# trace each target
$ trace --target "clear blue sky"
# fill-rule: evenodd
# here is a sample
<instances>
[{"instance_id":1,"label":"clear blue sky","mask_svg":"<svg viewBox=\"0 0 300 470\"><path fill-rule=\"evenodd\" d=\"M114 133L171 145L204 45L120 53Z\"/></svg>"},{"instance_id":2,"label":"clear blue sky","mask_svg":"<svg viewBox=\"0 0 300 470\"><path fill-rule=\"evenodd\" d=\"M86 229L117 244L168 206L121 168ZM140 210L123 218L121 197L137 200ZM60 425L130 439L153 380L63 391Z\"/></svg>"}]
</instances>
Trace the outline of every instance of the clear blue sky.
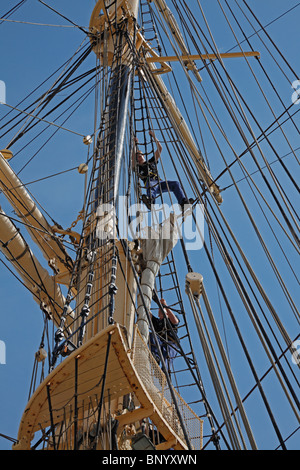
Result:
<instances>
[{"instance_id":1,"label":"clear blue sky","mask_svg":"<svg viewBox=\"0 0 300 470\"><path fill-rule=\"evenodd\" d=\"M82 32L35 0L28 0L5 22L0 23L0 79L6 83L6 101L9 105L14 106L71 56L85 38ZM1 263L0 268L0 296L1 302L0 325L0 340L6 344L6 364L0 364L0 432L16 439L20 419L26 405L35 353L38 348L43 326L40 310L27 291ZM75 220L82 207L83 177L74 170L53 179L33 184L29 187L41 205L47 209L55 220L67 227ZM23 170L20 176L25 183L65 170L73 168L86 160L88 150L82 143L82 137L66 132L59 132L56 140L40 151L39 158L34 158L34 163ZM268 27L268 31L294 69L299 72L299 18L300 6ZM252 82L248 86L246 70L236 61L230 65L230 73L247 95L249 102L265 126L273 119L262 103L262 99ZM80 26L87 27L95 1L69 0L49 0L49 4ZM266 0L259 2L251 0L250 4L264 26L299 2L295 0ZM220 52L225 52L235 45L234 37L227 32L224 37L221 20L215 18L216 0L204 0L202 4ZM248 229L235 201L231 202L231 188L224 192L223 211L233 227L242 233L243 246L247 246ZM279 312L283 314L285 306L272 281L268 281L263 259L259 253L251 253L251 260ZM92 97L66 125L69 129L84 135L92 132L93 118L88 111L93 102ZM41 144L43 137L15 158L12 165L15 171L19 171L27 160ZM281 78L275 83L286 106L290 106L292 93L291 84ZM262 422L258 435L266 447L273 448L276 441L272 433L266 438ZM0 16L10 10L15 2L2 0L0 8ZM278 418L284 422L285 437L289 432L288 416L284 417L278 409ZM290 150L274 137L280 155L285 155ZM15 216L1 194L0 204L9 215ZM239 365L237 356L231 358L239 373L243 375L243 362ZM212 159L211 166L214 176L223 168ZM0 437L0 449L11 449L11 444ZM299 438L289 440L291 448L299 449ZM234 144L238 153L242 152L244 146L234 138ZM251 383L246 380L242 382L242 397ZM215 148L208 138L207 146L210 157ZM0 105L0 119L10 110ZM260 373L264 372L267 362L257 363ZM295 132L289 130L289 136L296 148ZM293 338L297 333L292 320L290 333ZM5 136L0 142L0 149L8 145ZM267 51L262 50L262 61L268 60ZM296 283L291 281L291 292L296 294ZM63 27L28 24L35 23L68 26ZM296 179L297 166L290 165ZM228 163L234 159L228 148ZM200 269L201 257L194 270ZM94 66L94 60L89 58L90 67ZM227 177L222 185L229 184ZM39 251L30 243L34 252ZM250 343L255 340L249 335ZM190 105L186 94L186 104ZM204 81L208 76L203 73ZM260 133L255 128L256 136ZM272 77L272 64L270 71Z\"/></svg>"}]
</instances>

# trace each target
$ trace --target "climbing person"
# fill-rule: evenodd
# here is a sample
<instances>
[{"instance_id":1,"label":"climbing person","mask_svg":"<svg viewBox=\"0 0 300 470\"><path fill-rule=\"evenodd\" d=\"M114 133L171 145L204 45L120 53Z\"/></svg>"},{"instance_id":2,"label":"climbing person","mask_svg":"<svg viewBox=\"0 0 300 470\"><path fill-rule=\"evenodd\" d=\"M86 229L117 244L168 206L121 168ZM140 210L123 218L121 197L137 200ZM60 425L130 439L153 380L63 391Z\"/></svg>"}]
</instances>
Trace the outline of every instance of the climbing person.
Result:
<instances>
[{"instance_id":1,"label":"climbing person","mask_svg":"<svg viewBox=\"0 0 300 470\"><path fill-rule=\"evenodd\" d=\"M151 207L160 191L165 192L172 191L183 211L185 204L193 204L194 200L186 198L179 181L162 181L159 177L157 167L157 163L161 156L162 150L162 146L156 137L154 132L150 130L149 135L154 139L157 148L152 158L147 161L146 160L143 152L136 148L135 155L137 164L138 175L145 185L147 190L147 195L142 195L142 200L150 211ZM136 147L139 140L135 137Z\"/></svg>"},{"instance_id":2,"label":"climbing person","mask_svg":"<svg viewBox=\"0 0 300 470\"><path fill-rule=\"evenodd\" d=\"M172 365L177 353L176 349L176 344L178 340L176 331L179 324L179 320L167 305L165 299L160 299L160 303L163 308L164 312L159 308L158 318L151 314L151 319L154 331L149 333L150 347L153 356L160 366L161 361L154 335L156 335L157 341L160 347L162 355L164 359L167 370L170 370L171 365Z\"/></svg>"}]
</instances>

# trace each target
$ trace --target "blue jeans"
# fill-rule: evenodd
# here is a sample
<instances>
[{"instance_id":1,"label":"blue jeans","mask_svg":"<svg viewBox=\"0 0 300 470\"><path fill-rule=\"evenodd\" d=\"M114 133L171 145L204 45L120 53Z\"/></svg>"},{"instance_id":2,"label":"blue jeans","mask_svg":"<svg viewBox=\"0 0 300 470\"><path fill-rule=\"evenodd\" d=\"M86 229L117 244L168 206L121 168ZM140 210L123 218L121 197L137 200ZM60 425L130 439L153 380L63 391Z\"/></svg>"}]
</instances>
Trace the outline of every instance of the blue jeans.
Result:
<instances>
[{"instance_id":1,"label":"blue jeans","mask_svg":"<svg viewBox=\"0 0 300 470\"><path fill-rule=\"evenodd\" d=\"M187 199L186 198L181 186L179 182L177 181L161 181L155 180L149 179L151 180L148 180L146 185L147 189L147 193L148 197L152 197L154 200L160 192L161 188L161 192L165 192L172 191L175 196L179 204L181 204L183 200Z\"/></svg>"}]
</instances>

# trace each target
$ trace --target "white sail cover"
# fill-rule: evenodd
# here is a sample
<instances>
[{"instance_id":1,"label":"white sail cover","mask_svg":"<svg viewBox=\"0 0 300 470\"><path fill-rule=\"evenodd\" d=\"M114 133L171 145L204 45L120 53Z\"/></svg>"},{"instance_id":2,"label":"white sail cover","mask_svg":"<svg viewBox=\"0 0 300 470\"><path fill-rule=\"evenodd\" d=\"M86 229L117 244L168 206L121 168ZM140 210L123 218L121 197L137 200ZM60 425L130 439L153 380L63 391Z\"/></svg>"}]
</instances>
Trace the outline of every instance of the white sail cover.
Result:
<instances>
[{"instance_id":1,"label":"white sail cover","mask_svg":"<svg viewBox=\"0 0 300 470\"><path fill-rule=\"evenodd\" d=\"M137 322L139 330L144 340L147 342L149 333L149 326L145 309L145 307L149 313L151 304L153 290L155 283L155 279L159 271L161 264L176 244L178 239L177 218L175 214L171 213L170 217L160 224L156 230L148 226L148 237L140 240L141 247L143 255L143 262L141 278L140 282L142 295L140 293L137 298Z\"/></svg>"}]
</instances>

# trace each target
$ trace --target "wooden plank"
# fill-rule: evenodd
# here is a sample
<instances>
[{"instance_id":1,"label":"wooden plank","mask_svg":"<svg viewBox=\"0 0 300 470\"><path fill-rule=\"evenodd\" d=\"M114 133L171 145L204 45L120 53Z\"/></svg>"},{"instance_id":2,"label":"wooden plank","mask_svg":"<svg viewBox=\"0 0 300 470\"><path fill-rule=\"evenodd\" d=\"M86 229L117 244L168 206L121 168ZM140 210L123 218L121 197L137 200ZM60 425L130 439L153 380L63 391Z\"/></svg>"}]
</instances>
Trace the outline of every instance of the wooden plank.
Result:
<instances>
[{"instance_id":1,"label":"wooden plank","mask_svg":"<svg viewBox=\"0 0 300 470\"><path fill-rule=\"evenodd\" d=\"M129 412L127 412L121 415L116 416L116 418L119 422L119 430L126 425L129 424L139 421L145 418L150 417L154 414L155 410L153 405L148 408L141 407Z\"/></svg>"},{"instance_id":2,"label":"wooden plank","mask_svg":"<svg viewBox=\"0 0 300 470\"><path fill-rule=\"evenodd\" d=\"M175 438L169 441L166 441L161 443L156 446L156 450L162 451L165 450L172 448L175 448L176 444L177 446L177 441Z\"/></svg>"},{"instance_id":3,"label":"wooden plank","mask_svg":"<svg viewBox=\"0 0 300 470\"><path fill-rule=\"evenodd\" d=\"M104 359L107 345L108 335L112 334L109 364L114 368L108 370L105 385L104 403L108 398L113 399L131 392L135 393L142 407L131 414L127 413L118 417L122 424L134 421L146 416L151 416L151 420L156 426L158 430L168 442L175 442L174 449L187 449L186 445L165 420L158 410L140 379L138 374L129 356L125 340L122 336L121 328L116 324L105 329L61 363L40 386L30 400L21 420L18 436L20 443L19 448L30 448L30 443L36 430L50 426L50 417L46 386L50 384L50 392L54 423L57 423L69 418L74 411L74 373L75 369L74 360L78 356L78 405L81 415L83 410L79 407L84 403L87 410L91 410L91 400L95 402L95 409L98 403L94 392L98 390L98 400L100 395L101 386L99 382L104 370ZM89 369L92 363L92 370Z\"/></svg>"},{"instance_id":4,"label":"wooden plank","mask_svg":"<svg viewBox=\"0 0 300 470\"><path fill-rule=\"evenodd\" d=\"M260 58L260 53L256 51L251 51L249 52L223 53L219 54L221 55L211 54L190 55L174 56L163 56L148 57L145 59L147 63L156 63L173 62L181 60L183 61L202 60L215 60L219 58L219 57L223 59L230 58L256 57Z\"/></svg>"},{"instance_id":5,"label":"wooden plank","mask_svg":"<svg viewBox=\"0 0 300 470\"><path fill-rule=\"evenodd\" d=\"M177 436L171 426L166 422L154 403L143 384L139 379L139 376L128 356L125 352L124 344L120 344L120 342L115 342L115 344L113 339L112 342L118 354L121 365L122 364L124 373L127 377L128 380L131 385L132 389L140 403L145 408L154 407L155 412L151 415L151 419L159 431L168 442L176 438L176 443L174 449L179 450L188 450L187 446L184 441ZM132 370L134 370L135 374L132 374Z\"/></svg>"}]
</instances>

